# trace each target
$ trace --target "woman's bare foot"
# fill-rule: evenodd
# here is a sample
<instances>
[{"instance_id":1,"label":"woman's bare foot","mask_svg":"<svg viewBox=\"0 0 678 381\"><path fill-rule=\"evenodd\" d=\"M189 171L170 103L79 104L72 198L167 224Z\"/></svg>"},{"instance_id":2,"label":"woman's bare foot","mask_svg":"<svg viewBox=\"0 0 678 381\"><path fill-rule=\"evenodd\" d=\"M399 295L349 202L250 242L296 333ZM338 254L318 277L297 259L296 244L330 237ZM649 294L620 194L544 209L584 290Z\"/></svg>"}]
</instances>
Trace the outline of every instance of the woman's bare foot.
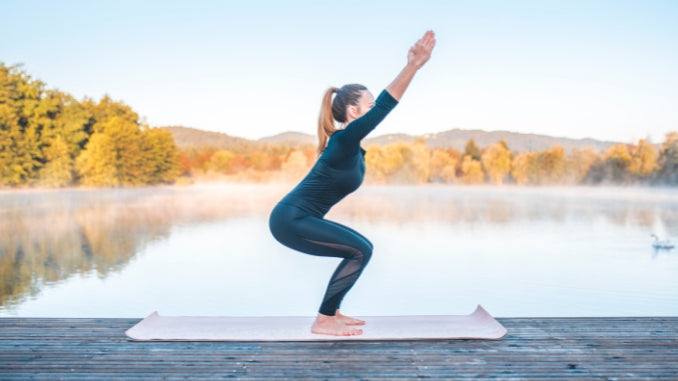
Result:
<instances>
[{"instance_id":1,"label":"woman's bare foot","mask_svg":"<svg viewBox=\"0 0 678 381\"><path fill-rule=\"evenodd\" d=\"M360 319L354 318L344 315L339 312L337 309L335 315L337 319L338 319L342 322L347 325L364 325L365 321Z\"/></svg>"},{"instance_id":2,"label":"woman's bare foot","mask_svg":"<svg viewBox=\"0 0 678 381\"><path fill-rule=\"evenodd\" d=\"M321 314L318 314L311 328L312 333L321 334L341 336L346 336L359 335L363 333L362 329L353 328L345 324L335 316L329 316Z\"/></svg>"}]
</instances>

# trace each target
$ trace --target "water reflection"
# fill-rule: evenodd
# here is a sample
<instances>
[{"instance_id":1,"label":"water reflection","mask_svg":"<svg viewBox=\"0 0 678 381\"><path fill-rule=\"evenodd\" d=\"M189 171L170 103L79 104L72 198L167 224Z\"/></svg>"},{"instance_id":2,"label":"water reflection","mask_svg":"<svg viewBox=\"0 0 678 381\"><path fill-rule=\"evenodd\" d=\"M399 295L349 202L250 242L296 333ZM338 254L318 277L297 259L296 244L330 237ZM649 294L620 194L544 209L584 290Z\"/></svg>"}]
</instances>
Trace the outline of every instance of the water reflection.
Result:
<instances>
[{"instance_id":1,"label":"water reflection","mask_svg":"<svg viewBox=\"0 0 678 381\"><path fill-rule=\"evenodd\" d=\"M20 303L23 297L37 294L43 286L56 283L76 274L84 274L94 270L100 278L120 270L150 243L168 237L172 227L214 221L220 219L237 217L252 213L260 213L268 207L272 199L266 189L243 187L208 187L162 188L52 191L24 191L0 193L0 272L2 280L0 284L0 305L7 306ZM270 189L275 195L276 189Z\"/></svg>"},{"instance_id":2,"label":"water reflection","mask_svg":"<svg viewBox=\"0 0 678 381\"><path fill-rule=\"evenodd\" d=\"M405 223L417 223L482 224L503 225L520 221L589 221L596 218L604 218L612 224L624 226L630 224L661 229L664 234L678 235L678 195L672 189L574 188L456 187L377 187L365 189L358 197L350 198L336 207L336 211L354 218L374 223L386 222ZM674 230L665 231L666 227Z\"/></svg>"},{"instance_id":3,"label":"water reflection","mask_svg":"<svg viewBox=\"0 0 678 381\"><path fill-rule=\"evenodd\" d=\"M240 237L262 235L268 238L267 215L277 200L289 190L289 186L228 185L131 189L0 192L0 312L9 311L48 288L75 276L95 276L102 279L121 272L151 245L168 241L178 229L247 220L251 230L240 230ZM507 247L540 243L542 247L534 246L535 251L552 248L554 239L584 240L575 250L587 251L599 240L623 254L629 245L616 234L625 230L632 235L647 235L647 248L651 243L650 232L665 238L678 236L678 195L669 189L465 187L365 187L339 204L328 217L372 228L377 238L398 236L403 241L394 243L390 251L416 244L398 232L410 232L413 237L428 236L428 245L447 246L446 237L457 236L456 247L473 248L473 241L461 242L460 232L483 242L497 252L512 252ZM412 263L398 263L395 255L393 262L371 271L378 272L390 267L392 274L382 273L383 279L390 279L404 268L411 268ZM586 236L586 230L595 229L598 224L618 226L618 231L608 237L603 234ZM526 287L550 287L533 278L525 277ZM450 276L448 266L441 262L439 268L446 268L448 272L429 279L443 279ZM671 251L655 251L653 256L676 255ZM517 241L518 236L526 234L543 234ZM244 244L231 240L222 246ZM529 274L530 260L522 264ZM397 298L385 291L382 298ZM615 240L619 240L619 248L614 248ZM558 276L558 269L551 275Z\"/></svg>"}]
</instances>

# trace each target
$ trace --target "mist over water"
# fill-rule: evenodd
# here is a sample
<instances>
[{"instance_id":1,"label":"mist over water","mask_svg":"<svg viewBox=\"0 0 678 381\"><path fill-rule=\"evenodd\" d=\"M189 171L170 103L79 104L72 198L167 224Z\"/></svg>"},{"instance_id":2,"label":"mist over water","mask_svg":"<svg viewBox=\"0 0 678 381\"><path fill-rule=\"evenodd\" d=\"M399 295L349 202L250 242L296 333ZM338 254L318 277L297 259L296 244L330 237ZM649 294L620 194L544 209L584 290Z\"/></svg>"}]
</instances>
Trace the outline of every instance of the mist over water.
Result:
<instances>
[{"instance_id":1,"label":"mist over water","mask_svg":"<svg viewBox=\"0 0 678 381\"><path fill-rule=\"evenodd\" d=\"M326 217L357 229L374 243L375 250L370 264L344 301L342 309L356 315L467 314L480 303L495 316L651 316L678 315L678 250L654 251L650 234L678 243L678 191L663 188L545 187L365 186L339 203ZM329 277L340 260L300 254L275 242L268 229L268 212L292 186L274 185L198 185L187 187L164 187L133 189L0 191L0 316L103 317L144 317L156 310L165 315L315 315Z\"/></svg>"}]
</instances>

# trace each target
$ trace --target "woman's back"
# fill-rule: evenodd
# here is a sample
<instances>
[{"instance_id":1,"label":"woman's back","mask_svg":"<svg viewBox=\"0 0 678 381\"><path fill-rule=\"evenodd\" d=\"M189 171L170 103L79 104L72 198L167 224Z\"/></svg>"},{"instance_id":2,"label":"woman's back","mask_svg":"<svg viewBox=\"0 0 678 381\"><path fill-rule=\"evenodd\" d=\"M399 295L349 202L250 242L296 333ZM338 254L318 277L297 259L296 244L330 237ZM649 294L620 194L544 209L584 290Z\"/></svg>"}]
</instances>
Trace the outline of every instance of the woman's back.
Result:
<instances>
[{"instance_id":1,"label":"woman's back","mask_svg":"<svg viewBox=\"0 0 678 381\"><path fill-rule=\"evenodd\" d=\"M322 217L328 212L331 207L360 186L364 178L365 171L364 150L360 145L361 140L375 128L398 103L387 91L383 90L375 102L375 106L362 116L348 124L345 129L336 131L329 139L327 146L310 171L298 185L279 202L295 206L315 216Z\"/></svg>"}]
</instances>

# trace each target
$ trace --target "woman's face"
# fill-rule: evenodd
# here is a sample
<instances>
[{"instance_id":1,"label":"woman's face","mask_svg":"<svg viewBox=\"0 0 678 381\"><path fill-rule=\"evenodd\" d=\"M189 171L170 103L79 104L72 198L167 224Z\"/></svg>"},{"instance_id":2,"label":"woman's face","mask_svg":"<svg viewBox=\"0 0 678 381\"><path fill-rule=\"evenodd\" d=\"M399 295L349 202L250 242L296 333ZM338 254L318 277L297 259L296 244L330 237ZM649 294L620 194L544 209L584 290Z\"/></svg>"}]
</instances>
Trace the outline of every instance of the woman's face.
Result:
<instances>
[{"instance_id":1,"label":"woman's face","mask_svg":"<svg viewBox=\"0 0 678 381\"><path fill-rule=\"evenodd\" d=\"M348 114L349 122L359 118L369 111L375 104L374 96L367 90L361 90L361 96L358 101L358 106L349 106L348 110Z\"/></svg>"}]
</instances>

